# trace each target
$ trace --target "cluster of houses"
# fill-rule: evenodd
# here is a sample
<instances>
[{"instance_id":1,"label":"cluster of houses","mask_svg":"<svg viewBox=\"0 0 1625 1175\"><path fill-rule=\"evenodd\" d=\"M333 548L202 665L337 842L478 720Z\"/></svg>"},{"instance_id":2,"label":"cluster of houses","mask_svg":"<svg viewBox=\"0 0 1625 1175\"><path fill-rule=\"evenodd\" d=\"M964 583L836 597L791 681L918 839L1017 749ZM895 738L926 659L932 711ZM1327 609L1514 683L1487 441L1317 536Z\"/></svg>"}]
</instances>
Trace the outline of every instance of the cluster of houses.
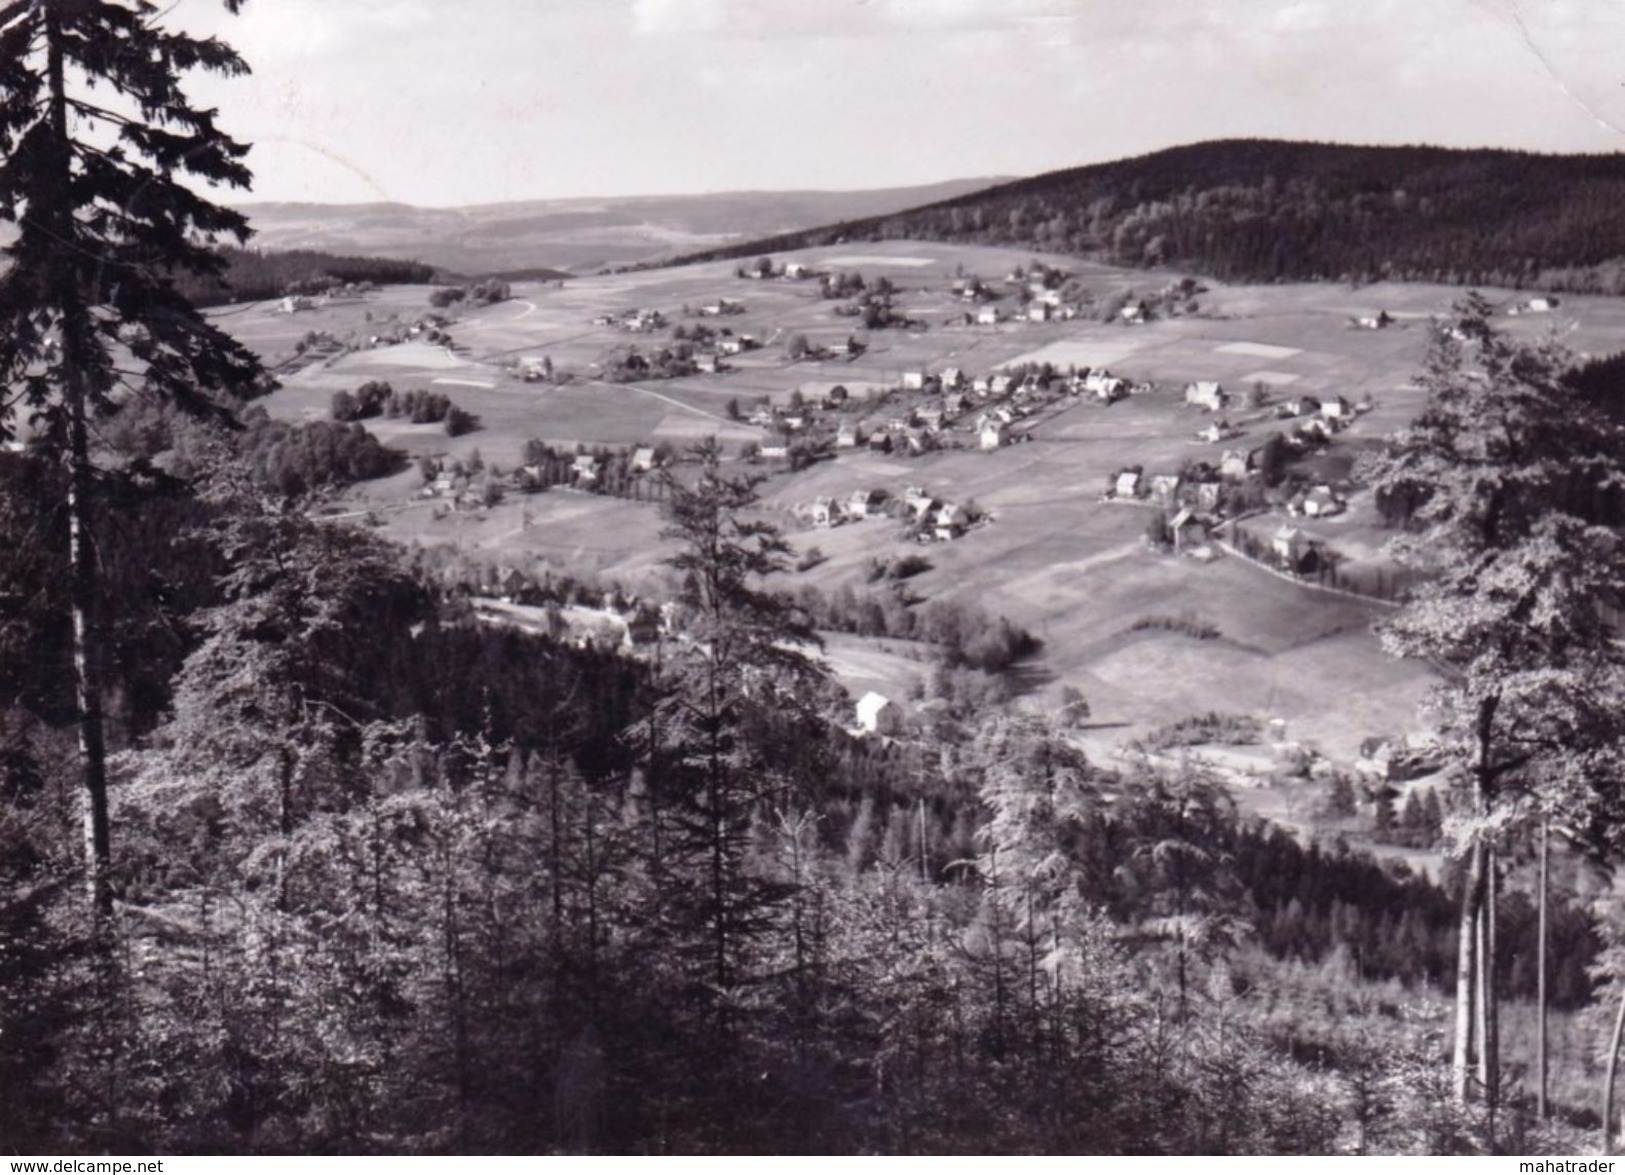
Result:
<instances>
[{"instance_id":1,"label":"cluster of houses","mask_svg":"<svg viewBox=\"0 0 1625 1175\"><path fill-rule=\"evenodd\" d=\"M1505 308L1505 313L1510 316L1532 313L1548 313L1557 308L1560 303L1559 299L1552 296L1536 296L1525 300L1513 303Z\"/></svg>"},{"instance_id":2,"label":"cluster of houses","mask_svg":"<svg viewBox=\"0 0 1625 1175\"><path fill-rule=\"evenodd\" d=\"M633 333L648 333L662 329L667 325L667 320L663 313L657 309L638 308L620 312L600 315L592 320L593 325L607 326Z\"/></svg>"},{"instance_id":3,"label":"cluster of houses","mask_svg":"<svg viewBox=\"0 0 1625 1175\"><path fill-rule=\"evenodd\" d=\"M825 495L818 497L803 513L814 527L826 528L885 515L902 517L919 541L952 541L963 536L978 519L966 505L933 496L921 486L908 486L896 500L884 491L876 489L858 489L841 498Z\"/></svg>"},{"instance_id":4,"label":"cluster of houses","mask_svg":"<svg viewBox=\"0 0 1625 1175\"><path fill-rule=\"evenodd\" d=\"M449 345L453 340L445 329L451 320L442 315L430 312L410 323L400 323L385 328L369 337L368 346L374 348L395 345L411 340L417 340L436 345Z\"/></svg>"}]
</instances>

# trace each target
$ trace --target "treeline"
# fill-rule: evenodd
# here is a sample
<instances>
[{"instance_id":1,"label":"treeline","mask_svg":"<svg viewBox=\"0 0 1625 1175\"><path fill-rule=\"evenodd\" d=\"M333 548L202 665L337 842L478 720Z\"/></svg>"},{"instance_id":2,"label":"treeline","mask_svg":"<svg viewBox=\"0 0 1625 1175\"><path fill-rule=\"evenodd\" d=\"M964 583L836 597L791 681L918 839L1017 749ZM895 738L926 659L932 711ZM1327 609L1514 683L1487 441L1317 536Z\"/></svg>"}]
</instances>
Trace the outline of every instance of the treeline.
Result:
<instances>
[{"instance_id":1,"label":"treeline","mask_svg":"<svg viewBox=\"0 0 1625 1175\"><path fill-rule=\"evenodd\" d=\"M251 410L248 426L243 435L242 455L247 467L262 484L281 495L292 498L393 474L406 466L403 452L385 447L363 425L310 421L298 425L272 419L261 410Z\"/></svg>"},{"instance_id":2,"label":"treeline","mask_svg":"<svg viewBox=\"0 0 1625 1175\"><path fill-rule=\"evenodd\" d=\"M265 251L225 246L218 250L226 262L226 270L218 279L196 275L175 275L176 289L195 306L202 307L273 299L292 293L316 294L344 284L423 284L434 280L435 268L419 262L370 257L340 256L311 250Z\"/></svg>"},{"instance_id":3,"label":"treeline","mask_svg":"<svg viewBox=\"0 0 1625 1175\"><path fill-rule=\"evenodd\" d=\"M1041 643L1032 634L1001 616L995 617L974 601L936 600L922 603L899 590L861 591L845 583L833 593L826 593L812 585L804 585L794 595L795 604L810 618L815 628L829 631L924 642L933 646L936 656L950 667L966 667L995 674L1038 652Z\"/></svg>"},{"instance_id":4,"label":"treeline","mask_svg":"<svg viewBox=\"0 0 1625 1175\"><path fill-rule=\"evenodd\" d=\"M859 240L918 239L968 242L1088 256L1130 266L1175 266L1234 281L1324 280L1355 281L1408 280L1617 294L1625 291L1625 228L1613 212L1625 194L1625 160L1616 155L1541 155L1515 151L1421 147L1365 147L1258 140L1230 140L1197 144L1105 164L1053 172L897 214L784 235L695 255L687 261L746 256Z\"/></svg>"},{"instance_id":5,"label":"treeline","mask_svg":"<svg viewBox=\"0 0 1625 1175\"><path fill-rule=\"evenodd\" d=\"M343 389L333 392L330 403L330 414L335 422L347 423L378 416L394 419L404 418L415 424L443 423L448 436L457 437L476 430L479 426L479 417L454 404L447 394L423 389L413 389L402 393L395 391L387 381L367 381L351 392Z\"/></svg>"}]
</instances>

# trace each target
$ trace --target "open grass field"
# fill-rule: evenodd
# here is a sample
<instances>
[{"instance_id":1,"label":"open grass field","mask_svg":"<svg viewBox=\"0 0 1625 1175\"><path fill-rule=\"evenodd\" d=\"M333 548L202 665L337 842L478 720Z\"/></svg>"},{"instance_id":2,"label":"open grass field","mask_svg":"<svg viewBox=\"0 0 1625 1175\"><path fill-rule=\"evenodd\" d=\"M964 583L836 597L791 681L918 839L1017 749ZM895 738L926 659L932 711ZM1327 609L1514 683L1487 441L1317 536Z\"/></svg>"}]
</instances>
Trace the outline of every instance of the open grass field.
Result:
<instances>
[{"instance_id":1,"label":"open grass field","mask_svg":"<svg viewBox=\"0 0 1625 1175\"><path fill-rule=\"evenodd\" d=\"M1324 477L1345 477L1357 452L1410 420L1422 400L1413 383L1425 357L1430 317L1447 312L1460 290L1426 285L1208 287L1197 314L1130 326L1087 321L966 325L948 282L969 273L995 285L1028 254L917 242L845 245L775 258L889 277L922 330L873 332L856 361L791 362L786 344L796 333L824 343L856 333L811 282L739 280L731 263L515 285L513 301L454 314L455 351L413 344L353 352L294 371L266 405L275 416L298 420L325 417L332 392L372 379L442 391L481 419L481 429L453 441L435 426L369 421L382 440L412 452L513 465L527 437L563 444L685 443L716 434L730 447L763 437L762 430L726 419L728 400L824 393L837 382L853 390L898 385L903 372L956 366L976 377L1022 361L1102 366L1160 389L1110 406L1072 399L1022 424L1032 439L989 453L960 448L913 457L848 450L799 473L778 472L764 485L764 508L802 550L816 546L825 559L786 583L863 589L870 562L916 551L932 564L908 584L920 598L971 598L1043 639L1041 662L1025 677L1037 704L1050 705L1062 684L1079 687L1095 712L1085 741L1104 752L1160 723L1197 710L1245 711L1285 720L1289 736L1346 762L1366 735L1420 729L1418 707L1431 681L1424 668L1384 657L1370 631L1382 608L1288 583L1232 557L1204 563L1151 552L1143 542L1149 507L1102 502L1109 475L1128 463L1171 473L1187 460L1256 445L1279 426L1267 409L1229 413L1241 437L1209 447L1194 435L1211 418L1182 403L1182 385L1197 379L1346 399L1370 408L1317 459ZM385 531L408 542L453 543L517 565L546 564L636 584L661 575L660 517L652 506L562 490L516 499L477 513L454 513L425 502L402 509L420 484L412 471L356 489L356 504L382 510ZM745 313L706 321L765 341L723 374L619 386L598 381L595 365L631 342L646 350L671 340L670 331L629 335L591 320L634 308L659 309L671 323L695 324L688 311L721 297L741 299ZM225 308L219 322L275 364L311 329L359 343L386 321L411 321L428 311L428 287L393 287L356 302L285 315L268 306ZM897 495L912 484L956 502L975 501L992 519L954 543L906 544L899 522L883 518L814 531L796 513L817 497L876 487ZM1501 320L1518 337L1555 329L1575 351L1598 355L1625 349L1625 301L1570 297L1554 313ZM1337 548L1352 569L1380 567L1383 534L1367 494L1355 493L1344 516L1295 523ZM830 660L853 689L903 690L919 671L906 655L842 636L832 644ZM1103 301L1122 292L1150 293L1178 275L1123 271L1052 256ZM579 379L563 386L521 382L505 364L544 355ZM1132 625L1144 617L1194 616L1219 629L1213 640ZM1356 330L1349 319L1384 309L1397 321L1385 330ZM1266 514L1249 523L1262 535L1281 523Z\"/></svg>"}]
</instances>

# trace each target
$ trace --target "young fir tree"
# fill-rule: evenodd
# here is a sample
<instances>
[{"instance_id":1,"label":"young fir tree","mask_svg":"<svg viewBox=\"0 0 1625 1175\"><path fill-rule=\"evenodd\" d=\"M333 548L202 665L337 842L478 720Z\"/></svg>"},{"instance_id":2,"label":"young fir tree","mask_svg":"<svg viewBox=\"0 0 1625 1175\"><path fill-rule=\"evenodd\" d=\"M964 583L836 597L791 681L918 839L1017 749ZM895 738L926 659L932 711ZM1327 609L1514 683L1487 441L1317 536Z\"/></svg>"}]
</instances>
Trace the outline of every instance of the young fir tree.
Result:
<instances>
[{"instance_id":1,"label":"young fir tree","mask_svg":"<svg viewBox=\"0 0 1625 1175\"><path fill-rule=\"evenodd\" d=\"M228 45L163 30L158 6L143 0L14 0L0 7L0 219L17 227L0 284L0 436L11 436L25 416L35 436L68 470L67 512L72 568L69 587L85 799L86 870L96 911L111 910L104 732L98 668L101 657L98 571L88 536L99 476L90 448L93 426L129 396L155 396L197 412L219 411L212 392L248 393L260 375L255 357L205 320L174 287L175 274L219 275L225 264L209 247L222 236L247 240L246 218L202 199L187 182L246 188L245 148L217 129L213 112L191 106L180 85L191 69L240 76L247 67Z\"/></svg>"},{"instance_id":2,"label":"young fir tree","mask_svg":"<svg viewBox=\"0 0 1625 1175\"><path fill-rule=\"evenodd\" d=\"M1458 305L1456 324L1436 337L1423 379L1428 395L1424 411L1366 468L1378 496L1417 503L1408 530L1390 543L1395 556L1420 579L1403 611L1383 628L1384 645L1394 655L1428 660L1445 674L1437 698L1445 747L1467 784L1468 805L1457 850L1466 860L1459 933L1454 1083L1458 1100L1466 1101L1475 1044L1492 1136L1499 1083L1497 1005L1494 977L1497 856L1509 826L1535 808L1593 806L1594 780L1574 756L1615 736L1609 698L1620 682L1621 656L1606 617L1622 603L1618 537L1598 511L1616 493L1625 460L1620 431L1567 385L1571 357L1553 342L1517 343L1493 331L1486 300L1472 294ZM1474 986L1480 988L1480 1028L1474 1033Z\"/></svg>"}]
</instances>

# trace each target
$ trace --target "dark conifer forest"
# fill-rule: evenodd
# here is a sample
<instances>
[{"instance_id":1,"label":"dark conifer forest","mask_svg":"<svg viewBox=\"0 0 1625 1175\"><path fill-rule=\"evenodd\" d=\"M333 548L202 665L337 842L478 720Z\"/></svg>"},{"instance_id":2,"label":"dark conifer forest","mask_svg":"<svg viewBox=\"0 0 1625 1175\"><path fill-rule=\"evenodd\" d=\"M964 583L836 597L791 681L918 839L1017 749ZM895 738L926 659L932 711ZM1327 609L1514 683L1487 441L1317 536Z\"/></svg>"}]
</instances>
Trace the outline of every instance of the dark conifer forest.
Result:
<instances>
[{"instance_id":1,"label":"dark conifer forest","mask_svg":"<svg viewBox=\"0 0 1625 1175\"><path fill-rule=\"evenodd\" d=\"M1130 159L1048 173L906 212L784 235L700 254L687 260L743 257L839 242L908 238L1005 246L1090 257L1122 265L1182 268L1231 281L1319 280L1353 282L1397 280L1603 293L1625 293L1625 230L1617 211L1625 197L1625 155L1553 156L1503 150L1461 150L1433 147L1371 147L1258 140L1227 140L1184 146Z\"/></svg>"}]
</instances>

